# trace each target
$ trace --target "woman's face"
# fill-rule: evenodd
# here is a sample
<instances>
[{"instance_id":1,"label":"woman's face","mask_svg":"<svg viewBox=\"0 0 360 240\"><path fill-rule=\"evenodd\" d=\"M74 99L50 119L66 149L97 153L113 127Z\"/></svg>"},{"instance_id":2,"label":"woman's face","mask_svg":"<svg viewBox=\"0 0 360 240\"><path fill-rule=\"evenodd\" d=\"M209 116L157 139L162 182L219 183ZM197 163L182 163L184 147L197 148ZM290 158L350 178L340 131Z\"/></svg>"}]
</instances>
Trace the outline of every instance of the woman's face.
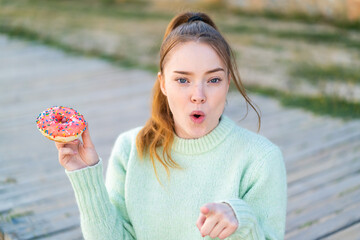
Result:
<instances>
[{"instance_id":1,"label":"woman's face","mask_svg":"<svg viewBox=\"0 0 360 240\"><path fill-rule=\"evenodd\" d=\"M182 43L173 48L166 58L163 75L158 72L158 78L160 82L161 90L167 97L170 108L174 118L175 128L176 135L182 138L199 138L205 135L215 128L219 124L219 119L223 112L230 83L230 79L224 64L213 48L209 44L190 41L191 42Z\"/></svg>"}]
</instances>

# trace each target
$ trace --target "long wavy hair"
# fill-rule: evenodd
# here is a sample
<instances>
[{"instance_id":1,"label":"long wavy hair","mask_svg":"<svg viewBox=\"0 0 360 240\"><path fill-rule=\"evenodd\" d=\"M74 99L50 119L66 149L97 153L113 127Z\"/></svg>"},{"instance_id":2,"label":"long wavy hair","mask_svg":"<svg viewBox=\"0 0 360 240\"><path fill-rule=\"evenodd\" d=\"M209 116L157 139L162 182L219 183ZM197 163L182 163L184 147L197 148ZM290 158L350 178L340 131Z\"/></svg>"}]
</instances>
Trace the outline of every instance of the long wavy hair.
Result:
<instances>
[{"instance_id":1,"label":"long wavy hair","mask_svg":"<svg viewBox=\"0 0 360 240\"><path fill-rule=\"evenodd\" d=\"M160 50L160 61L159 66L161 75L163 76L164 70L165 58L168 54L177 44L192 41L206 43L214 49L225 64L232 80L238 90L244 98L256 112L258 117L258 132L260 129L261 121L259 113L252 104L250 99L247 95L244 87L241 81L234 54L228 43L220 33L217 27L210 17L206 14L201 12L185 12L177 15L171 20L167 27ZM139 156L142 160L145 154L149 154L158 181L162 185L159 179L155 165L155 160L159 161L165 168L169 179L169 167L183 169L171 158L171 148L174 138L174 133L175 129L173 116L170 110L167 98L161 91L159 78L157 78L153 88L153 94L151 116L148 120L143 128L139 132L136 139L136 145ZM196 16L201 17L201 20L191 21L187 21L191 18ZM247 111L245 118L248 113L248 105L246 103Z\"/></svg>"}]
</instances>

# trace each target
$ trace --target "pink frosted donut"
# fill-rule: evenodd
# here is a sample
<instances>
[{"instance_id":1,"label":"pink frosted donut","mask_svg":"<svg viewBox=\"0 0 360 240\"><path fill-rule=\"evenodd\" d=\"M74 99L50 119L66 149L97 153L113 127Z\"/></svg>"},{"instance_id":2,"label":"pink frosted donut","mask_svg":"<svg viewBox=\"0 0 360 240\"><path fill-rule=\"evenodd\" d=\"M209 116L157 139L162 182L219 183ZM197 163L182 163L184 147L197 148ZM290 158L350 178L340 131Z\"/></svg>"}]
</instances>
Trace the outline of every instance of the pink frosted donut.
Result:
<instances>
[{"instance_id":1,"label":"pink frosted donut","mask_svg":"<svg viewBox=\"0 0 360 240\"><path fill-rule=\"evenodd\" d=\"M36 120L37 126L41 133L46 137L51 140L59 142L67 142L72 141L80 137L82 133L86 130L86 122L83 116L75 110L71 108L60 106L56 106L49 108L40 113Z\"/></svg>"}]
</instances>

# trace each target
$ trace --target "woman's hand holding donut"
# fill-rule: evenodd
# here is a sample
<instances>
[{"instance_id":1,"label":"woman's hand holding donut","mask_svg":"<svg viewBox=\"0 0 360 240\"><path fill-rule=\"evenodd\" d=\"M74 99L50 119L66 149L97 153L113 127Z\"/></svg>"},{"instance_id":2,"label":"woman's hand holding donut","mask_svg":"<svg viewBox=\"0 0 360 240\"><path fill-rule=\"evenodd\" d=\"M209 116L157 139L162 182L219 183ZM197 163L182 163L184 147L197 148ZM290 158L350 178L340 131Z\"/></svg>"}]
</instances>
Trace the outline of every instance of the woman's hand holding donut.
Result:
<instances>
[{"instance_id":1,"label":"woman's hand holding donut","mask_svg":"<svg viewBox=\"0 0 360 240\"><path fill-rule=\"evenodd\" d=\"M207 203L200 208L200 214L196 224L199 230L203 237L208 235L212 238L217 238L224 239L228 237L235 232L238 226L238 222L234 212L232 208L226 203Z\"/></svg>"},{"instance_id":2,"label":"woman's hand holding donut","mask_svg":"<svg viewBox=\"0 0 360 240\"><path fill-rule=\"evenodd\" d=\"M71 171L83 168L94 165L99 162L99 157L91 140L89 132L88 123L87 128L82 134L82 138L83 142L78 139L70 142L65 143L55 142L56 147L58 151L59 162L66 170Z\"/></svg>"}]
</instances>

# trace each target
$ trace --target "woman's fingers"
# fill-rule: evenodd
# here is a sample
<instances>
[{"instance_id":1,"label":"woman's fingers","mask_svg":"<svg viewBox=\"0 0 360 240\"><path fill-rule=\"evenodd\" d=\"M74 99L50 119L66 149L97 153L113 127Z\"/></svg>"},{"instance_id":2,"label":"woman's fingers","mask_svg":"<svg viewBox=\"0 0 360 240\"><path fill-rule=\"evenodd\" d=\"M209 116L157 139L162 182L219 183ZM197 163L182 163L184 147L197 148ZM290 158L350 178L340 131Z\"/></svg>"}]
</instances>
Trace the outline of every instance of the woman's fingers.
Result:
<instances>
[{"instance_id":1,"label":"woman's fingers","mask_svg":"<svg viewBox=\"0 0 360 240\"><path fill-rule=\"evenodd\" d=\"M87 167L87 163L86 165L79 156L78 147L76 143L71 143L73 144L67 144L63 147L59 148L58 153L59 151L59 161L62 166L66 169L70 171L71 171Z\"/></svg>"},{"instance_id":2,"label":"woman's fingers","mask_svg":"<svg viewBox=\"0 0 360 240\"><path fill-rule=\"evenodd\" d=\"M89 166L95 165L99 160L98 154L97 154L94 146L91 140L88 127L88 123L86 129L82 135L82 142L80 138L79 138L70 142L63 143L59 142L54 142L59 152L59 161L62 166L68 170L74 170L83 168Z\"/></svg>"},{"instance_id":3,"label":"woman's fingers","mask_svg":"<svg viewBox=\"0 0 360 240\"><path fill-rule=\"evenodd\" d=\"M208 217L207 217L200 231L200 232L202 235L203 236L210 235L215 227L219 221L218 217L214 216L210 216Z\"/></svg>"},{"instance_id":4,"label":"woman's fingers","mask_svg":"<svg viewBox=\"0 0 360 240\"><path fill-rule=\"evenodd\" d=\"M59 158L60 162L60 163L63 167L69 171L77 170L83 168L87 167L87 165L82 161L75 161L76 157L76 154L71 156L69 155L65 155L68 157Z\"/></svg>"},{"instance_id":5,"label":"woman's fingers","mask_svg":"<svg viewBox=\"0 0 360 240\"><path fill-rule=\"evenodd\" d=\"M79 140L75 140L70 142L64 143L56 143L56 145L58 149L59 158L59 162L63 165L66 165L67 163L68 162L75 158L79 151L78 147L80 142Z\"/></svg>"},{"instance_id":6,"label":"woman's fingers","mask_svg":"<svg viewBox=\"0 0 360 240\"><path fill-rule=\"evenodd\" d=\"M73 149L64 147L59 149L59 154L64 157L64 156L69 155L73 155L77 154L77 151Z\"/></svg>"},{"instance_id":7,"label":"woman's fingers","mask_svg":"<svg viewBox=\"0 0 360 240\"><path fill-rule=\"evenodd\" d=\"M225 239L226 238L235 232L237 227L225 227L227 228L223 228L223 230L219 233L218 237L221 239Z\"/></svg>"},{"instance_id":8,"label":"woman's fingers","mask_svg":"<svg viewBox=\"0 0 360 240\"><path fill-rule=\"evenodd\" d=\"M55 141L55 145L58 150L63 147L64 147L66 143L58 142Z\"/></svg>"},{"instance_id":9,"label":"woman's fingers","mask_svg":"<svg viewBox=\"0 0 360 240\"><path fill-rule=\"evenodd\" d=\"M55 141L56 148L59 150L60 148L67 147L74 145L78 145L80 140L78 139L76 139L70 142L57 142Z\"/></svg>"},{"instance_id":10,"label":"woman's fingers","mask_svg":"<svg viewBox=\"0 0 360 240\"><path fill-rule=\"evenodd\" d=\"M197 228L198 226L199 231L201 231L201 229L206 219L206 216L203 214L201 212L196 223Z\"/></svg>"},{"instance_id":11,"label":"woman's fingers","mask_svg":"<svg viewBox=\"0 0 360 240\"><path fill-rule=\"evenodd\" d=\"M211 238L215 238L218 237L223 239L224 238L226 237L219 236L221 235L219 234L226 235L222 232L226 230L227 225L225 221L218 221L216 225L214 226L209 234L209 235Z\"/></svg>"},{"instance_id":12,"label":"woman's fingers","mask_svg":"<svg viewBox=\"0 0 360 240\"><path fill-rule=\"evenodd\" d=\"M224 203L207 203L200 208L200 215L197 224L198 227L202 236L208 235L212 238L219 237L221 240L229 236L237 230L238 224L236 217L232 209L228 204Z\"/></svg>"}]
</instances>

